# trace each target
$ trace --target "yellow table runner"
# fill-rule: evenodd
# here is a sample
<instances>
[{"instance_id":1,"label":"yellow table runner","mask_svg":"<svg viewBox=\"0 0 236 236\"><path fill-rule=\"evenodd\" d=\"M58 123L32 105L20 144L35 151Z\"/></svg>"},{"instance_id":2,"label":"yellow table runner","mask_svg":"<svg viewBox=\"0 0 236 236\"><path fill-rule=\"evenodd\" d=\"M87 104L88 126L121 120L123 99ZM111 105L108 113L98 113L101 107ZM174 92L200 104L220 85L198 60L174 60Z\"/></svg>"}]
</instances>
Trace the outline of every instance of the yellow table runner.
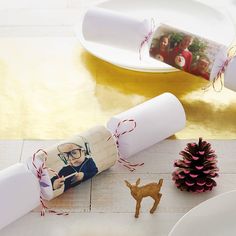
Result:
<instances>
[{"instance_id":1,"label":"yellow table runner","mask_svg":"<svg viewBox=\"0 0 236 236\"><path fill-rule=\"evenodd\" d=\"M208 83L202 79L183 72L161 73L144 73L131 71L114 66L95 57L85 51L76 38L68 37L40 37L22 38L0 38L0 139L63 139L85 130L95 125L105 124L112 115L119 113L151 98L167 91L176 95L182 103L185 109L187 117L187 125L185 129L178 133L173 138L182 139L199 138L197 137L228 139L236 138L236 93L225 88L220 92L215 92L212 88L206 92L202 90Z\"/></svg>"}]
</instances>

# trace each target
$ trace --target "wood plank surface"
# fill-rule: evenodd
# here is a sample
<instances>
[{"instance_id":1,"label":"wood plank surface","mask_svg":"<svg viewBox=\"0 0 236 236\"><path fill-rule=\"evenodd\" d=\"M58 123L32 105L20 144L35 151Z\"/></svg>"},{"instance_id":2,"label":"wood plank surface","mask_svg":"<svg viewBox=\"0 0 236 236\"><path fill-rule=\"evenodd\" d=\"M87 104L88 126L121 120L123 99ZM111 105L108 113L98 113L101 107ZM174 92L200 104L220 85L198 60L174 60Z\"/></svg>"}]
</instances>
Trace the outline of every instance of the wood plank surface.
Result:
<instances>
[{"instance_id":1,"label":"wood plank surface","mask_svg":"<svg viewBox=\"0 0 236 236\"><path fill-rule=\"evenodd\" d=\"M129 158L130 162L145 162L144 166L139 168L134 172L130 172L125 168L119 164L116 165L77 187L71 189L59 197L47 203L49 207L53 209L70 211L70 215L66 217L48 214L44 217L40 217L39 208L34 209L34 210L5 228L1 231L1 235L13 236L20 232L25 235L42 235L55 235L55 233L62 235L90 235L96 232L96 235L167 235L178 219L196 205L218 194L232 190L236 188L236 140L209 140L218 155L218 165L220 169L220 177L216 179L217 183L217 187L211 192L200 194L193 194L179 191L174 185L171 179L171 174L173 170L173 161L179 157L178 153L185 147L186 143L193 140L165 140ZM0 141L0 161L2 169L21 160L24 161L40 148L46 148L59 142L59 140L27 140L23 141ZM149 211L153 203L151 198L143 199L139 220L134 218L135 202L124 182L125 179L134 184L137 178L141 178L141 185L156 181L163 177L164 183L161 192L163 196L159 205L155 213L150 215Z\"/></svg>"}]
</instances>

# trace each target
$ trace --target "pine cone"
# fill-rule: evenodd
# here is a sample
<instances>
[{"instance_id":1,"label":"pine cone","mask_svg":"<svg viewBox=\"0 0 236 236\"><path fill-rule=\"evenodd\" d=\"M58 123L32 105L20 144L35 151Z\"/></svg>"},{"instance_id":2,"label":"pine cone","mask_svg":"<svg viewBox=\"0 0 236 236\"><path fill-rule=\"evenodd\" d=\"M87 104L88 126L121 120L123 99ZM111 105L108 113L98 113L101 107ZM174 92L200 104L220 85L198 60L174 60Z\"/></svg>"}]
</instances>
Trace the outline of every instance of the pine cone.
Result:
<instances>
[{"instance_id":1,"label":"pine cone","mask_svg":"<svg viewBox=\"0 0 236 236\"><path fill-rule=\"evenodd\" d=\"M174 162L174 167L179 167L172 174L172 178L175 182L176 186L182 191L197 192L199 193L212 190L212 188L216 186L216 182L212 178L218 177L218 173L219 169L217 167L216 163L217 163L215 151L211 148L211 144L199 138L199 143L188 143L186 148L179 153L183 158Z\"/></svg>"}]
</instances>

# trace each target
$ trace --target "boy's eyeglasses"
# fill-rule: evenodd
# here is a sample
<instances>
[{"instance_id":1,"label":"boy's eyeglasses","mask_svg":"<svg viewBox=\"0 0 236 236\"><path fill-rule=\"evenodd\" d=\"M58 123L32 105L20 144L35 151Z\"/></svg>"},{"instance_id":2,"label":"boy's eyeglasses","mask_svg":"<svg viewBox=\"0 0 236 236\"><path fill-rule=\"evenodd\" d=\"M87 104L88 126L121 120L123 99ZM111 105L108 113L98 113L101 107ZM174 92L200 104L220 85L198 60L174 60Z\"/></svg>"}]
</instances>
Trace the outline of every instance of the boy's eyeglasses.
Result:
<instances>
[{"instance_id":1,"label":"boy's eyeglasses","mask_svg":"<svg viewBox=\"0 0 236 236\"><path fill-rule=\"evenodd\" d=\"M65 158L66 161L70 160L69 159L69 158L74 159L79 159L81 156L82 151L85 151L82 149L74 149L68 152L64 152L57 155L61 158Z\"/></svg>"}]
</instances>

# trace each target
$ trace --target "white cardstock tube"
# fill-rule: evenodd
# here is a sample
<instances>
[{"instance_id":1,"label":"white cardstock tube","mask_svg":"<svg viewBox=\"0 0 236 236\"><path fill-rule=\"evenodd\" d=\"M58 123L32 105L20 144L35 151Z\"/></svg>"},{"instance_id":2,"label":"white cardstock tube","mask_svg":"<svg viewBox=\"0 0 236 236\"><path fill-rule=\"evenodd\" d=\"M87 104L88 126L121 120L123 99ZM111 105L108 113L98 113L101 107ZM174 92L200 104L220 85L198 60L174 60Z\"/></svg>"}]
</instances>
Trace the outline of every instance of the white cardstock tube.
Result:
<instances>
[{"instance_id":1,"label":"white cardstock tube","mask_svg":"<svg viewBox=\"0 0 236 236\"><path fill-rule=\"evenodd\" d=\"M36 154L36 160L34 163L38 166L42 165L42 161L46 158L46 166L54 171L46 170L41 181L43 184L41 187L43 198L49 200L58 196L68 189L76 186L89 179L112 166L116 163L118 156L117 146L113 138L108 139L111 135L110 131L103 126L97 126L69 139L65 140L51 147L45 149ZM32 172L36 175L35 169L32 164L32 158L30 158L27 163ZM59 176L55 175L54 170Z\"/></svg>"},{"instance_id":2,"label":"white cardstock tube","mask_svg":"<svg viewBox=\"0 0 236 236\"><path fill-rule=\"evenodd\" d=\"M115 133L118 123L126 119L134 119L136 123L136 127L133 131L120 136L119 139L119 151L122 157L127 158L136 153L147 148L156 143L170 136L184 128L185 126L186 119L184 110L180 102L173 94L169 93L165 93L145 102L120 114L114 116L108 121L107 126L111 133ZM121 133L125 131L130 130L132 125L127 122L119 126L118 132Z\"/></svg>"},{"instance_id":3,"label":"white cardstock tube","mask_svg":"<svg viewBox=\"0 0 236 236\"><path fill-rule=\"evenodd\" d=\"M0 207L2 216L0 218L0 229L4 227L22 216L29 212L40 204L40 189L38 179L27 169L26 165L21 163L16 164L11 166L1 171L0 172L0 187L1 191L0 202Z\"/></svg>"},{"instance_id":4,"label":"white cardstock tube","mask_svg":"<svg viewBox=\"0 0 236 236\"><path fill-rule=\"evenodd\" d=\"M115 11L108 10L101 8L95 7L88 10L85 14L83 20L83 24L82 29L84 37L86 40L95 42L115 47L137 52L139 50L141 43L150 31L151 29L151 24L149 20L145 19L140 20Z\"/></svg>"}]
</instances>

